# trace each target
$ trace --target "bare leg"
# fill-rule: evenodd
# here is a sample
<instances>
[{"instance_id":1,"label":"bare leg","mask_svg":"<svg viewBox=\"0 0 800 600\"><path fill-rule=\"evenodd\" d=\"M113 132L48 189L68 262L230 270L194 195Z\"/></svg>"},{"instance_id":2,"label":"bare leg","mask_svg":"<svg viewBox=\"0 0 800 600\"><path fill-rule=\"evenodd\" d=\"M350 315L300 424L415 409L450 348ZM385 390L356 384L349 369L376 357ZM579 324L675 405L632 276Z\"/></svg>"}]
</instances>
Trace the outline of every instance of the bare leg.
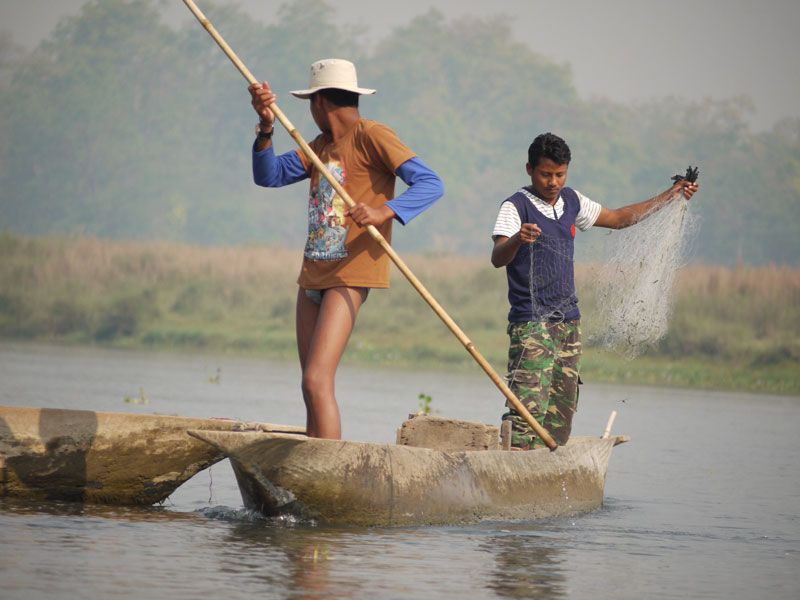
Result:
<instances>
[{"instance_id":1,"label":"bare leg","mask_svg":"<svg viewBox=\"0 0 800 600\"><path fill-rule=\"evenodd\" d=\"M358 311L366 296L366 289L341 287L328 289L324 294L320 306L309 299L302 287L298 290L296 327L298 349L302 372L302 391L307 410L307 432L309 436L334 439L341 439L341 424L338 406L335 397L335 374L355 323Z\"/></svg>"}]
</instances>

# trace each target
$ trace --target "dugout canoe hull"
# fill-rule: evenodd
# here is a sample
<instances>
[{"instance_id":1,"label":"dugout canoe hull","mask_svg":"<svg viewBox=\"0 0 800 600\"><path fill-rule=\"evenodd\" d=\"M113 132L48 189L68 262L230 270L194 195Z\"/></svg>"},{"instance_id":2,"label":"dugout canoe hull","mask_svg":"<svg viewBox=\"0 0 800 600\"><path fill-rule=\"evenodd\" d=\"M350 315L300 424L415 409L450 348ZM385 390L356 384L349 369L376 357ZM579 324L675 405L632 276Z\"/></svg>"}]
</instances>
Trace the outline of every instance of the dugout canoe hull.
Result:
<instances>
[{"instance_id":1,"label":"dugout canoe hull","mask_svg":"<svg viewBox=\"0 0 800 600\"><path fill-rule=\"evenodd\" d=\"M229 431L242 425L234 420L41 408L0 406L0 497L91 502L110 504L145 505L163 501L191 476L225 458L221 451L186 434L187 430L210 430ZM286 431L305 431L299 428L260 425Z\"/></svg>"},{"instance_id":2,"label":"dugout canoe hull","mask_svg":"<svg viewBox=\"0 0 800 600\"><path fill-rule=\"evenodd\" d=\"M208 442L230 459L246 507L268 516L290 515L323 522L371 526L398 526L454 524L491 520L528 519L589 512L602 506L607 468L613 446L628 440L626 436L603 438L575 438L554 452L547 449L524 452L513 452L501 450L450 452L400 445L315 439L299 436L254 432L189 431L189 435Z\"/></svg>"}]
</instances>

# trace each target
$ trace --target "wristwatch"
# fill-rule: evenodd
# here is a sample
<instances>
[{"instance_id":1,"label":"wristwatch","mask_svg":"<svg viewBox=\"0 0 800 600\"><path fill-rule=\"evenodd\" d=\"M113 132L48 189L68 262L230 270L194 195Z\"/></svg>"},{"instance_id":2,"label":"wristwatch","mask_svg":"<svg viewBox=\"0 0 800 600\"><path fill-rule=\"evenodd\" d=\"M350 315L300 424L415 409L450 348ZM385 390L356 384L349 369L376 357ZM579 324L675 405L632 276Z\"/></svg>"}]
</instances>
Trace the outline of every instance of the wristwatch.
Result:
<instances>
[{"instance_id":1,"label":"wristwatch","mask_svg":"<svg viewBox=\"0 0 800 600\"><path fill-rule=\"evenodd\" d=\"M270 140L274 132L274 124L272 125L272 129L267 132L262 131L262 129L265 125L259 121L256 125L256 130L257 138L261 140Z\"/></svg>"}]
</instances>

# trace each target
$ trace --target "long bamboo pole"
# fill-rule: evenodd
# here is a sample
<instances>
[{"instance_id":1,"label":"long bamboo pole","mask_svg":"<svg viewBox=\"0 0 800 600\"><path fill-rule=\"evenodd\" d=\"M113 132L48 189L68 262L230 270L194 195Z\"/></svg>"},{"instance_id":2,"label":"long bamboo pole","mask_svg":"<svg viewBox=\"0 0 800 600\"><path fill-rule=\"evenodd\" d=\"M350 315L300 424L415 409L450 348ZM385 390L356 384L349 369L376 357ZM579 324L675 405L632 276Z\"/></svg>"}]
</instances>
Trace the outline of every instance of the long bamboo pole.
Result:
<instances>
[{"instance_id":1,"label":"long bamboo pole","mask_svg":"<svg viewBox=\"0 0 800 600\"><path fill-rule=\"evenodd\" d=\"M558 446L545 429L537 422L477 349L468 337L444 310L406 265L374 225L367 225L367 230L374 241L378 243L412 285L461 343L500 390L514 408L519 413L551 450L555 450ZM269 108L321 174L326 178L334 189L350 208L354 207L355 203L343 187L329 171L305 141L297 130L274 102ZM259 83L192 0L183 0L188 8L251 85Z\"/></svg>"}]
</instances>

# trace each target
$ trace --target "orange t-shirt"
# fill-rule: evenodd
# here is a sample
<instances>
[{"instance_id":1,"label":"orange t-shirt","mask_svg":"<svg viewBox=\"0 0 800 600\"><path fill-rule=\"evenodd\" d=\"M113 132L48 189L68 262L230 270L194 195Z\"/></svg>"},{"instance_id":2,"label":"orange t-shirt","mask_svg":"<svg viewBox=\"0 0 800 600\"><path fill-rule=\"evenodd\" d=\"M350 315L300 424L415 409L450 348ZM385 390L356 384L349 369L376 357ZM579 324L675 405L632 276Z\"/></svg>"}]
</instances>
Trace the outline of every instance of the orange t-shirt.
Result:
<instances>
[{"instance_id":1,"label":"orange t-shirt","mask_svg":"<svg viewBox=\"0 0 800 600\"><path fill-rule=\"evenodd\" d=\"M350 217L345 217L346 204L303 152L298 150L302 162L311 178L308 209L308 234L302 267L298 282L305 289L326 289L339 286L381 288L389 288L390 261L387 254L370 236L366 229L355 224ZM322 134L308 144L348 193L354 202L378 208L394 197L395 171L403 163L416 156L397 136L391 129L377 122L361 118L342 140L334 143L330 135ZM392 218L377 228L387 241L391 242Z\"/></svg>"}]
</instances>

